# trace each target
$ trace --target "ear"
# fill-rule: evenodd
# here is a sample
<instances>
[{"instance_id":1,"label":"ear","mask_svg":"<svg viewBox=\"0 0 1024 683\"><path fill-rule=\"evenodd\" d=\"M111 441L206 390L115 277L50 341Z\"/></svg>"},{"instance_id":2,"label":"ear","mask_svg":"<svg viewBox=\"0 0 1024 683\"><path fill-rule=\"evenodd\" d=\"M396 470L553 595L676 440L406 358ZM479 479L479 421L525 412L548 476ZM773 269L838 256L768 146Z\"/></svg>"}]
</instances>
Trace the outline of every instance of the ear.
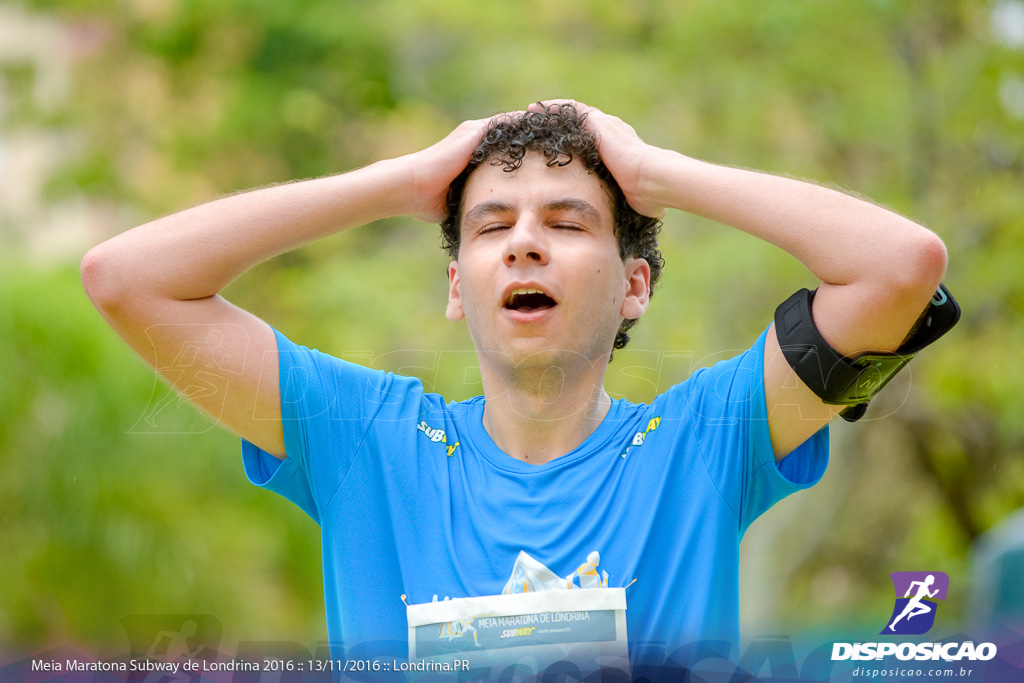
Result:
<instances>
[{"instance_id":1,"label":"ear","mask_svg":"<svg viewBox=\"0 0 1024 683\"><path fill-rule=\"evenodd\" d=\"M458 272L458 265L457 261L453 261L448 265L449 289L448 303L446 310L446 317L452 321L457 321L463 319L465 315L462 305L460 291L460 280Z\"/></svg>"},{"instance_id":2,"label":"ear","mask_svg":"<svg viewBox=\"0 0 1024 683\"><path fill-rule=\"evenodd\" d=\"M650 296L650 266L644 258L630 257L625 262L625 296L621 309L621 316L626 319L637 319L645 312L649 304Z\"/></svg>"}]
</instances>

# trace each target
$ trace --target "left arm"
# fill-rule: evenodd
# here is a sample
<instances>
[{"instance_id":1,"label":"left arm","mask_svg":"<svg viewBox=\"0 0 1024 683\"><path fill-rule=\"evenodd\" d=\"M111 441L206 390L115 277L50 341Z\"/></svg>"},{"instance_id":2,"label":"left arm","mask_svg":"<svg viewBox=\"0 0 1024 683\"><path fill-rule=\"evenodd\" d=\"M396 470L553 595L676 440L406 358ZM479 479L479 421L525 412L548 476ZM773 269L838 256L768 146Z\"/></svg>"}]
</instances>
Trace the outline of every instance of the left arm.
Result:
<instances>
[{"instance_id":1,"label":"left arm","mask_svg":"<svg viewBox=\"0 0 1024 683\"><path fill-rule=\"evenodd\" d=\"M869 351L895 351L927 305L946 269L946 251L940 239L927 229L877 205L817 185L766 174L708 164L673 153L660 152L651 158L652 190L665 206L684 210L730 225L778 246L799 259L821 282L813 303L814 322L825 339L838 352L848 357ZM799 380L784 357L774 330L766 338L764 358L765 393L775 459L780 460L834 417L844 407L825 404Z\"/></svg>"},{"instance_id":2,"label":"left arm","mask_svg":"<svg viewBox=\"0 0 1024 683\"><path fill-rule=\"evenodd\" d=\"M596 109L578 105L589 113L587 125L599 135L599 153L635 210L646 215L660 215L666 208L675 208L727 224L780 247L801 261L821 282L812 306L815 323L825 340L842 355L853 356L869 351L896 351L940 284L946 265L946 250L940 239L928 229L878 205L812 183L709 163L645 144L627 124ZM826 405L798 379L782 353L775 333L767 335L764 359L764 378L770 432L776 460L781 460L841 411L843 406Z\"/></svg>"}]
</instances>

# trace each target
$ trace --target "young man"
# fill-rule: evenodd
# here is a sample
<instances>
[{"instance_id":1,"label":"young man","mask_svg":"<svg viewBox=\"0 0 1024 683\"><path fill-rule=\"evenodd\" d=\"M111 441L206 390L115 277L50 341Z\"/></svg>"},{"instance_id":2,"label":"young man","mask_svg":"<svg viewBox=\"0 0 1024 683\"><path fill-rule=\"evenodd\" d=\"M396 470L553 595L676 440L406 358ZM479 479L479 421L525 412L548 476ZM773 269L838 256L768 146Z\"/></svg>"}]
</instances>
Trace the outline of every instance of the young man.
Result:
<instances>
[{"instance_id":1,"label":"young man","mask_svg":"<svg viewBox=\"0 0 1024 683\"><path fill-rule=\"evenodd\" d=\"M946 264L945 248L932 232L881 207L817 185L715 165L647 145L621 120L579 103L559 101L463 125L429 149L341 175L227 197L136 228L92 249L82 263L87 293L116 331L158 369L186 342L215 329L224 336L216 358L198 358L196 364L222 367L230 380L221 394L199 396L194 402L241 436L249 479L292 499L322 526L325 596L330 640L374 652L404 648L407 630L402 594L411 602L501 593L522 550L562 577L588 561L615 587L637 580L627 593L628 638L670 650L703 637L736 641L738 634L738 546L746 527L775 501L820 479L827 461L827 423L842 406L827 405L794 375L771 325L743 355L696 373L647 405L610 400L602 385L610 354L624 343L624 330L645 312L661 262L656 246L657 217L670 207L704 216L768 241L796 256L821 282L813 301L813 323L830 346L844 356L897 349L936 291ZM449 405L413 379L362 368L297 345L216 293L251 265L338 230L401 214L442 223L452 258L447 316L466 322L478 354L484 396ZM190 380L179 373L166 378L184 391Z\"/></svg>"}]
</instances>

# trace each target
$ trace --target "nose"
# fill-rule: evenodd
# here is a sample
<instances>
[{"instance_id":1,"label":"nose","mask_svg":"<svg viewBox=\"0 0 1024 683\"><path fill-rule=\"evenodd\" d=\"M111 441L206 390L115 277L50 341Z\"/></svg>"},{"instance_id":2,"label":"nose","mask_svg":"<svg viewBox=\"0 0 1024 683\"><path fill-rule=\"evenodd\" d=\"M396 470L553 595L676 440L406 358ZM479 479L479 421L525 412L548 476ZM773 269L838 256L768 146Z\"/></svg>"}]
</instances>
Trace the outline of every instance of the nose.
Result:
<instances>
[{"instance_id":1,"label":"nose","mask_svg":"<svg viewBox=\"0 0 1024 683\"><path fill-rule=\"evenodd\" d=\"M503 259L506 266L546 265L550 258L542 224L534 218L529 216L521 216L514 226L509 230Z\"/></svg>"}]
</instances>

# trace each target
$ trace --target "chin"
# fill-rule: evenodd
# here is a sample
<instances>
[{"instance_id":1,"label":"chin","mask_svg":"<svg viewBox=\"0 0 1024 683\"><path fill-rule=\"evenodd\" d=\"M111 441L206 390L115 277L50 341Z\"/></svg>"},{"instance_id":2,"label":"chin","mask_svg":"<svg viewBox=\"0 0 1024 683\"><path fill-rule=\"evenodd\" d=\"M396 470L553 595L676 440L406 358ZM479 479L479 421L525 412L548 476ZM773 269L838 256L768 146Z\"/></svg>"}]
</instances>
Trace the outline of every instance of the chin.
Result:
<instances>
[{"instance_id":1,"label":"chin","mask_svg":"<svg viewBox=\"0 0 1024 683\"><path fill-rule=\"evenodd\" d=\"M602 354L591 350L575 349L564 346L553 346L550 342L540 339L523 339L520 343L506 344L501 354L517 372L543 371L552 368L567 369L584 365L589 366L597 362L607 362L608 351Z\"/></svg>"}]
</instances>

